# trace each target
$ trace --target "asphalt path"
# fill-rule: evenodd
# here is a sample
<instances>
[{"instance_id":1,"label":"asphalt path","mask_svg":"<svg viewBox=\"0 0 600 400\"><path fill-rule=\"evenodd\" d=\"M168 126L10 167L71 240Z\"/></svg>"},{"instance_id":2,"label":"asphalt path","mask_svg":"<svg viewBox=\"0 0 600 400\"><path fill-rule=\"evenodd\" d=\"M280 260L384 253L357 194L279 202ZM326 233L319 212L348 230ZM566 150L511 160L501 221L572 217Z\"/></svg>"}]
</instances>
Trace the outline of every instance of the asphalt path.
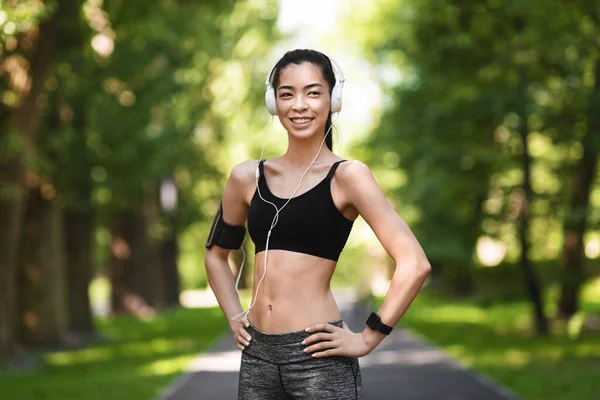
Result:
<instances>
[{"instance_id":1,"label":"asphalt path","mask_svg":"<svg viewBox=\"0 0 600 400\"><path fill-rule=\"evenodd\" d=\"M395 329L374 351L359 360L365 400L432 400L436 399L451 400L517 400L516 396L492 381L473 371L463 368L455 361L437 349L401 329ZM237 400L238 380L241 352L235 348L231 336L227 335L217 340L210 351L201 355L191 364L189 372L176 380L169 386L157 400ZM335 294L344 320L354 332L362 330L366 319L371 311L356 303L352 294Z\"/></svg>"}]
</instances>

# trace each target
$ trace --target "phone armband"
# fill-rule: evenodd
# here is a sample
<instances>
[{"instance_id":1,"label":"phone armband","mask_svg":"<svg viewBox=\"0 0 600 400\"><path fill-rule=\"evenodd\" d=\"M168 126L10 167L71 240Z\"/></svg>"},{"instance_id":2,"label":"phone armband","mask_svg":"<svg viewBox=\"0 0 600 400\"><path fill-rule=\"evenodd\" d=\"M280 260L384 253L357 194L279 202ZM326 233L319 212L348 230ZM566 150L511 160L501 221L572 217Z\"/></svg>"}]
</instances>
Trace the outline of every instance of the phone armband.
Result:
<instances>
[{"instance_id":1,"label":"phone armband","mask_svg":"<svg viewBox=\"0 0 600 400\"><path fill-rule=\"evenodd\" d=\"M205 245L208 249L215 245L225 249L239 249L243 242L246 230L243 225L239 226L230 225L223 220L222 203L221 202L217 213L212 224L208 239Z\"/></svg>"}]
</instances>

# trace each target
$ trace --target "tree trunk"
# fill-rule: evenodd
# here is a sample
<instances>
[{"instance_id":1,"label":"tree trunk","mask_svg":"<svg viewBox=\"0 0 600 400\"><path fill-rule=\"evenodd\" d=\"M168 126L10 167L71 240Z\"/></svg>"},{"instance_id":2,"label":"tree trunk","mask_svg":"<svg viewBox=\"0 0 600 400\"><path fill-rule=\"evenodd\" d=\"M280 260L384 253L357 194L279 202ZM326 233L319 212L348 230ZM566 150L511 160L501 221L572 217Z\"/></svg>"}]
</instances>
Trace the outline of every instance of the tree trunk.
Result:
<instances>
[{"instance_id":1,"label":"tree trunk","mask_svg":"<svg viewBox=\"0 0 600 400\"><path fill-rule=\"evenodd\" d=\"M157 309L165 309L167 306L165 298L165 284L162 249L163 251L163 242L152 238L147 238L145 246L144 258L139 266L148 278L143 297L149 305Z\"/></svg>"},{"instance_id":2,"label":"tree trunk","mask_svg":"<svg viewBox=\"0 0 600 400\"><path fill-rule=\"evenodd\" d=\"M158 235L152 227L156 224L159 217L160 210L157 194L153 186L152 190L148 190L146 200L142 207L142 211L138 216L140 223L139 237L137 238L139 249L134 258L136 271L145 278L143 284L137 289L139 294L143 297L148 304L155 308L166 308L169 304L166 296L166 292L168 283L165 274L165 263L169 261L168 257L165 261L164 249L165 243L162 235ZM176 292L178 296L178 288Z\"/></svg>"},{"instance_id":3,"label":"tree trunk","mask_svg":"<svg viewBox=\"0 0 600 400\"><path fill-rule=\"evenodd\" d=\"M19 254L18 286L19 290L19 319L20 327L19 338L22 343L29 346L56 346L62 344L65 337L67 325L65 272L64 263L64 244L63 240L62 211L57 199L43 199L41 191L33 188L30 192L25 214ZM43 193L48 197L47 192Z\"/></svg>"},{"instance_id":4,"label":"tree trunk","mask_svg":"<svg viewBox=\"0 0 600 400\"><path fill-rule=\"evenodd\" d=\"M582 158L578 161L571 189L572 195L564 223L564 239L563 256L561 260L561 265L563 273L561 291L558 306L557 319L569 320L579 309L579 294L581 285L585 278L583 263L584 255L584 242L583 237L586 230L586 224L589 211L590 194L596 173L600 148L600 119L598 112L600 101L595 98L600 95L600 61L595 68L595 90L592 95L589 107L588 128L582 140L582 145L584 150Z\"/></svg>"},{"instance_id":5,"label":"tree trunk","mask_svg":"<svg viewBox=\"0 0 600 400\"><path fill-rule=\"evenodd\" d=\"M177 243L176 216L172 214L167 216L168 224L169 224L167 237L165 239L162 249L162 262L164 282L165 304L168 307L174 307L179 306L179 292L180 288L179 279L179 271L177 268L177 258L179 254Z\"/></svg>"},{"instance_id":6,"label":"tree trunk","mask_svg":"<svg viewBox=\"0 0 600 400\"><path fill-rule=\"evenodd\" d=\"M87 110L80 100L74 99L72 126L77 133L69 151L70 155L67 162L60 162L61 158L56 155L54 164L58 166L55 174L57 178L69 177L67 184L63 180L64 192L70 201L66 204L65 213L65 235L67 258L66 268L67 272L69 331L81 339L89 338L95 334L95 330L89 293L89 287L94 274L93 239L94 230L91 174L92 164L86 142L88 138L86 127L87 119ZM59 111L55 110L54 114L54 133L58 133L60 129Z\"/></svg>"},{"instance_id":7,"label":"tree trunk","mask_svg":"<svg viewBox=\"0 0 600 400\"><path fill-rule=\"evenodd\" d=\"M518 131L521 140L522 148L522 158L521 163L523 175L523 182L519 208L518 231L519 240L521 247L521 258L520 263L527 291L533 306L533 312L537 334L544 335L548 334L548 321L543 309L543 297L540 280L529 258L529 251L530 247L528 238L529 234L529 224L530 220L529 211L530 202L533 197L533 192L531 184L531 157L528 150L528 137L529 129L528 122L526 93L527 89L527 80L524 72L521 71L519 90L519 109L520 125Z\"/></svg>"},{"instance_id":8,"label":"tree trunk","mask_svg":"<svg viewBox=\"0 0 600 400\"><path fill-rule=\"evenodd\" d=\"M16 192L15 199L4 198L0 193L0 358L6 358L14 356L16 352L15 323L15 312L17 307L16 298L16 280L17 252L21 230L21 224L25 191L20 183L23 179L23 170L21 165L14 163L11 169L5 165L0 167L0 173L4 172L16 181L11 185ZM1 184L6 184L8 180L2 179Z\"/></svg>"},{"instance_id":9,"label":"tree trunk","mask_svg":"<svg viewBox=\"0 0 600 400\"><path fill-rule=\"evenodd\" d=\"M93 275L92 236L93 223L91 213L87 211L78 211L70 210L65 213L66 266L68 318L68 330L78 336L87 337L92 336L95 332L89 295L89 286Z\"/></svg>"},{"instance_id":10,"label":"tree trunk","mask_svg":"<svg viewBox=\"0 0 600 400\"><path fill-rule=\"evenodd\" d=\"M112 312L118 314L126 312L125 302L125 298L129 290L126 283L128 281L127 276L130 272L132 268L131 254L133 237L132 226L134 221L131 214L122 214L113 222L110 231L111 236L110 249L110 256L109 277L111 285L111 308Z\"/></svg>"},{"instance_id":11,"label":"tree trunk","mask_svg":"<svg viewBox=\"0 0 600 400\"><path fill-rule=\"evenodd\" d=\"M473 210L463 235L464 241L463 247L470 250L470 254L463 260L463 264L457 266L459 272L456 283L455 290L455 294L459 296L470 296L474 294L476 288L475 287L473 258L473 254L476 250L477 242L482 233L483 207L488 195L489 188L485 188L488 189L474 198ZM483 182L488 182L490 176L485 169L486 167L482 165L478 171L480 178Z\"/></svg>"},{"instance_id":12,"label":"tree trunk","mask_svg":"<svg viewBox=\"0 0 600 400\"><path fill-rule=\"evenodd\" d=\"M16 351L16 337L17 325L15 312L17 308L16 298L17 260L22 216L26 191L24 182L25 172L22 162L22 153L17 154L3 155L4 160L0 164L0 358L12 357ZM0 103L0 142L9 134L18 134L25 144L25 149L32 149L39 120L37 101L42 91L45 78L54 56L57 19L56 13L40 24L37 38L30 38L30 47L20 49L28 62L28 66L22 66L31 84L28 89L16 91L23 99L17 108L11 109Z\"/></svg>"},{"instance_id":13,"label":"tree trunk","mask_svg":"<svg viewBox=\"0 0 600 400\"><path fill-rule=\"evenodd\" d=\"M116 314L127 313L143 318L153 317L154 311L143 296L148 284L148 277L141 262L144 249L143 242L145 234L143 219L132 211L128 211L121 214L113 223L111 229L111 243L109 275L111 284L111 311Z\"/></svg>"}]
</instances>

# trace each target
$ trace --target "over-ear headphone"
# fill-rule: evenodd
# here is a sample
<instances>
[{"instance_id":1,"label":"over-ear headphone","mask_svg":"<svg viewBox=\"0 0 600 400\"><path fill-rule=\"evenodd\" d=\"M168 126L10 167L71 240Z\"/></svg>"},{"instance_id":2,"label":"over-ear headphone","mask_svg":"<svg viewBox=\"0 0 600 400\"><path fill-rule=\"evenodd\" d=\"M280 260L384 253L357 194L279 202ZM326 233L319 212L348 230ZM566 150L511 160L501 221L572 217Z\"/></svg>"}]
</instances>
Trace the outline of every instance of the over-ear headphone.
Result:
<instances>
[{"instance_id":1,"label":"over-ear headphone","mask_svg":"<svg viewBox=\"0 0 600 400\"><path fill-rule=\"evenodd\" d=\"M326 55L330 62L336 79L336 82L332 90L331 97L331 105L330 109L332 113L336 113L340 111L342 107L342 91L345 81L343 73L338 63L330 57ZM272 85L273 83L273 78L272 74L277 64L276 62L269 70L265 83L266 87L265 98L267 109L271 115L276 116L277 114L275 90Z\"/></svg>"}]
</instances>

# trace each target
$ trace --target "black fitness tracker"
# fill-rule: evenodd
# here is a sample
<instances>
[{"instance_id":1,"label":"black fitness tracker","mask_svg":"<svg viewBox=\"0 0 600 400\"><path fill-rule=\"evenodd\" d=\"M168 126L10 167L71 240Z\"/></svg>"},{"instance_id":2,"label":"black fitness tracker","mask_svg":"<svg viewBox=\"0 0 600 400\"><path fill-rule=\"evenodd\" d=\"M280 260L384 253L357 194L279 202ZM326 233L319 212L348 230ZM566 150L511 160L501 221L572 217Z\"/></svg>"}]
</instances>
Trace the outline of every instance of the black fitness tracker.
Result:
<instances>
[{"instance_id":1,"label":"black fitness tracker","mask_svg":"<svg viewBox=\"0 0 600 400\"><path fill-rule=\"evenodd\" d=\"M367 318L366 324L368 327L376 331L378 331L386 335L390 334L393 328L381 322L381 319L377 313L373 312L372 312L368 319Z\"/></svg>"}]
</instances>

